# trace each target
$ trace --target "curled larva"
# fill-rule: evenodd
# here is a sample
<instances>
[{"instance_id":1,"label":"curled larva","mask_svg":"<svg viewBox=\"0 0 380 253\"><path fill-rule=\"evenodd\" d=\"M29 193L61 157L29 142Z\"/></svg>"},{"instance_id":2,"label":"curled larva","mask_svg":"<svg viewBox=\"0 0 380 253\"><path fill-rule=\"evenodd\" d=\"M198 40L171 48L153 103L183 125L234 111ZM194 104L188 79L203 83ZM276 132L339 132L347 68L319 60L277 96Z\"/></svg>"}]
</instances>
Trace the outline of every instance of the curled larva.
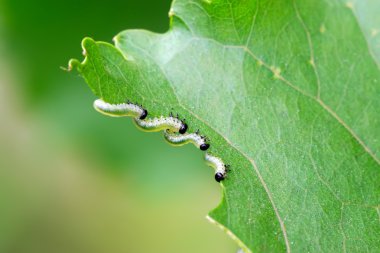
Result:
<instances>
[{"instance_id":1,"label":"curled larva","mask_svg":"<svg viewBox=\"0 0 380 253\"><path fill-rule=\"evenodd\" d=\"M210 145L206 142L206 137L198 135L198 131L195 133L187 133L180 135L166 131L165 130L164 136L167 141L171 144L173 145L180 146L188 143L192 143L196 146L201 150L204 151L208 149Z\"/></svg>"},{"instance_id":2,"label":"curled larva","mask_svg":"<svg viewBox=\"0 0 380 253\"><path fill-rule=\"evenodd\" d=\"M225 179L228 169L229 165L224 164L224 162L219 158L206 153L205 158L205 159L209 165L215 169L215 179L218 183L219 182Z\"/></svg>"},{"instance_id":3,"label":"curled larva","mask_svg":"<svg viewBox=\"0 0 380 253\"><path fill-rule=\"evenodd\" d=\"M156 118L143 120L136 118L134 120L137 126L143 130L150 132L154 132L158 131L165 130L172 132L179 132L180 134L184 134L187 130L188 127L186 123L185 123L181 120L175 117L169 116L170 117L166 117L160 116L162 117Z\"/></svg>"},{"instance_id":4,"label":"curled larva","mask_svg":"<svg viewBox=\"0 0 380 253\"><path fill-rule=\"evenodd\" d=\"M148 114L147 110L146 110L140 106L131 103L111 104L104 101L100 99L98 99L94 101L94 108L99 112L106 115L115 117L119 117L130 116L138 118L142 120L145 119Z\"/></svg>"}]
</instances>

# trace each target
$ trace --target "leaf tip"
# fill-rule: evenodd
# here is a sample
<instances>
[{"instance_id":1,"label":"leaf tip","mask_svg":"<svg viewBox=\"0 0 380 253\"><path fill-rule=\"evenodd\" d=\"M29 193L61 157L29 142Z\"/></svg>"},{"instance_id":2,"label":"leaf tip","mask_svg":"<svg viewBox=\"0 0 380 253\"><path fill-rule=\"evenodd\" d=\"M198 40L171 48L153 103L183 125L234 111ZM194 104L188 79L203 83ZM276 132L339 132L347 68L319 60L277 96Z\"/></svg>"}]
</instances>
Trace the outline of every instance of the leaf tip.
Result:
<instances>
[{"instance_id":1,"label":"leaf tip","mask_svg":"<svg viewBox=\"0 0 380 253\"><path fill-rule=\"evenodd\" d=\"M80 65L81 67L81 62L79 60L75 59L70 59L68 65L68 67L67 68L61 67L61 69L62 69L69 72L73 70L71 69L79 69Z\"/></svg>"},{"instance_id":2,"label":"leaf tip","mask_svg":"<svg viewBox=\"0 0 380 253\"><path fill-rule=\"evenodd\" d=\"M87 50L86 49L91 47L92 46L96 43L93 39L89 37L85 37L82 41L81 44L83 51L83 55L86 56L87 52L86 54Z\"/></svg>"},{"instance_id":3,"label":"leaf tip","mask_svg":"<svg viewBox=\"0 0 380 253\"><path fill-rule=\"evenodd\" d=\"M82 53L85 57L85 58L82 63L79 60L75 59L70 59L68 63L68 67L67 68L63 67L60 68L62 69L69 72L73 70L73 69L77 69L79 71L81 66L82 66L86 59L87 55L87 49L94 45L95 43L95 42L92 38L88 37L86 37L82 40L81 45L82 49Z\"/></svg>"}]
</instances>

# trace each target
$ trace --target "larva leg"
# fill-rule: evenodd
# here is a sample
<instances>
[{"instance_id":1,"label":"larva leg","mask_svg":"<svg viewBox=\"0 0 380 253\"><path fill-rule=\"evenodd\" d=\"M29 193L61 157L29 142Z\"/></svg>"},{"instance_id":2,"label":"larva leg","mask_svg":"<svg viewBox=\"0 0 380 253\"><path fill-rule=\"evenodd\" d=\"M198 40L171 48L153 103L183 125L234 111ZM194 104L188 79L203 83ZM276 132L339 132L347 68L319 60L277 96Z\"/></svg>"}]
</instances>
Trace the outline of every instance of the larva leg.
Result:
<instances>
[{"instance_id":1,"label":"larva leg","mask_svg":"<svg viewBox=\"0 0 380 253\"><path fill-rule=\"evenodd\" d=\"M134 120L137 126L141 129L150 132L154 132L163 130L167 130L171 132L179 132L180 134L184 134L187 130L188 127L186 123L185 123L181 120L177 118L173 117L169 116L171 117L164 117L149 119L143 120L136 118Z\"/></svg>"},{"instance_id":2,"label":"larva leg","mask_svg":"<svg viewBox=\"0 0 380 253\"><path fill-rule=\"evenodd\" d=\"M187 133L180 135L166 131L165 130L164 135L165 139L171 144L177 146L179 146L184 145L188 143L192 143L200 149L204 151L208 149L210 145L206 142L206 138L202 136L201 136L197 133Z\"/></svg>"},{"instance_id":3,"label":"larva leg","mask_svg":"<svg viewBox=\"0 0 380 253\"><path fill-rule=\"evenodd\" d=\"M129 116L136 117L140 119L145 119L148 113L145 109L137 105L130 103L112 104L105 102L100 99L98 99L94 101L94 108L99 112L106 115L116 117L120 117Z\"/></svg>"},{"instance_id":4,"label":"larva leg","mask_svg":"<svg viewBox=\"0 0 380 253\"><path fill-rule=\"evenodd\" d=\"M218 183L219 182L225 179L227 172L229 166L225 164L224 163L220 158L211 155L207 153L206 152L205 159L209 165L215 169L215 179Z\"/></svg>"}]
</instances>

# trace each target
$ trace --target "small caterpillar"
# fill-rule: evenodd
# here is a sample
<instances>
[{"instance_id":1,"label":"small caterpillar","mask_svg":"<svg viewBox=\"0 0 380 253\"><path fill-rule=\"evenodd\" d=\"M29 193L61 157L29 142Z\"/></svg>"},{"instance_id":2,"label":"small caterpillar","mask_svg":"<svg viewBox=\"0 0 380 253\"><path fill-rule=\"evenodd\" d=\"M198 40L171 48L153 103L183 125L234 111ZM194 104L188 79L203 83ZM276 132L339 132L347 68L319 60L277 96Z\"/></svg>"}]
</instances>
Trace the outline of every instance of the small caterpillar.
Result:
<instances>
[{"instance_id":1,"label":"small caterpillar","mask_svg":"<svg viewBox=\"0 0 380 253\"><path fill-rule=\"evenodd\" d=\"M146 119L148 111L141 106L132 103L110 104L100 99L94 100L94 108L99 112L103 114L115 117L131 116L134 117L134 121L138 127L146 131L156 131L165 130L164 136L168 142L174 145L183 145L188 143L192 143L200 149L204 151L206 150L211 146L207 142L207 138L203 136L199 135L199 131L192 133L186 133L188 127L185 122L177 117L173 117L171 113L169 117L158 117L160 118ZM229 171L229 165L227 165L219 158L206 153L205 155L205 159L209 165L215 169L215 180L219 182L225 179L228 171Z\"/></svg>"},{"instance_id":2,"label":"small caterpillar","mask_svg":"<svg viewBox=\"0 0 380 253\"><path fill-rule=\"evenodd\" d=\"M226 176L229 169L229 165L224 164L224 162L219 158L206 153L205 158L208 164L216 170L215 173L215 179L218 183L219 182L225 179Z\"/></svg>"},{"instance_id":3,"label":"small caterpillar","mask_svg":"<svg viewBox=\"0 0 380 253\"><path fill-rule=\"evenodd\" d=\"M168 117L163 117L150 119L146 119L148 111L140 106L131 103L111 104L104 101L100 99L96 99L94 103L94 108L99 112L103 114L115 117L119 117L130 116L135 117L135 123L141 128L146 131L153 131L168 130L174 132L178 132L184 134L189 126L177 117L170 116Z\"/></svg>"},{"instance_id":4,"label":"small caterpillar","mask_svg":"<svg viewBox=\"0 0 380 253\"><path fill-rule=\"evenodd\" d=\"M147 110L146 110L140 106L137 105L132 103L110 104L100 99L98 99L94 101L94 108L99 112L106 115L116 117L121 117L128 116L137 117L141 120L145 119L146 118L148 114Z\"/></svg>"},{"instance_id":5,"label":"small caterpillar","mask_svg":"<svg viewBox=\"0 0 380 253\"><path fill-rule=\"evenodd\" d=\"M195 133L188 133L180 135L174 134L167 131L165 131L164 136L167 141L172 144L178 146L184 145L188 143L192 143L196 146L201 150L203 151L207 150L210 146L211 145L207 143L207 141L206 137L202 136L199 135L199 130Z\"/></svg>"},{"instance_id":6,"label":"small caterpillar","mask_svg":"<svg viewBox=\"0 0 380 253\"><path fill-rule=\"evenodd\" d=\"M166 130L172 132L179 132L180 134L184 134L187 130L188 127L186 123L185 123L181 120L177 118L172 116L166 117L161 116L160 118L156 118L143 120L136 118L134 120L137 126L143 130L150 132L153 132L162 130Z\"/></svg>"}]
</instances>

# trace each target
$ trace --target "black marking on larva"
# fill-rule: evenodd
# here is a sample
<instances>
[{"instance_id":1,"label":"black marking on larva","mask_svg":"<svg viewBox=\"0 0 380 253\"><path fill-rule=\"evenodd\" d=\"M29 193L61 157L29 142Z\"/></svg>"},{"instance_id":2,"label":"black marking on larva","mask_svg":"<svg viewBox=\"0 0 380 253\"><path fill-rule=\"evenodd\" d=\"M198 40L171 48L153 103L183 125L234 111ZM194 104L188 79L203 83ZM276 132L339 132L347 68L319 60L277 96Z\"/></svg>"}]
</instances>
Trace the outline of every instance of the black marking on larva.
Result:
<instances>
[{"instance_id":1,"label":"black marking on larva","mask_svg":"<svg viewBox=\"0 0 380 253\"><path fill-rule=\"evenodd\" d=\"M227 172L228 174L231 170L230 167L231 166L227 164L225 165L224 166L224 171L222 172L219 171L215 173L215 179L218 183L219 182L223 180L227 177Z\"/></svg>"},{"instance_id":2,"label":"black marking on larva","mask_svg":"<svg viewBox=\"0 0 380 253\"><path fill-rule=\"evenodd\" d=\"M182 125L179 130L179 133L182 134L186 133L187 129L188 129L188 125L186 123L182 122Z\"/></svg>"},{"instance_id":3,"label":"black marking on larva","mask_svg":"<svg viewBox=\"0 0 380 253\"><path fill-rule=\"evenodd\" d=\"M222 173L220 172L216 172L214 178L215 176L215 179L218 183L225 179L225 175Z\"/></svg>"},{"instance_id":4,"label":"black marking on larva","mask_svg":"<svg viewBox=\"0 0 380 253\"><path fill-rule=\"evenodd\" d=\"M206 143L200 145L200 150L205 151L210 147L210 144Z\"/></svg>"},{"instance_id":5,"label":"black marking on larva","mask_svg":"<svg viewBox=\"0 0 380 253\"><path fill-rule=\"evenodd\" d=\"M141 120L145 119L147 117L148 113L149 112L145 109L144 108L139 118Z\"/></svg>"}]
</instances>

